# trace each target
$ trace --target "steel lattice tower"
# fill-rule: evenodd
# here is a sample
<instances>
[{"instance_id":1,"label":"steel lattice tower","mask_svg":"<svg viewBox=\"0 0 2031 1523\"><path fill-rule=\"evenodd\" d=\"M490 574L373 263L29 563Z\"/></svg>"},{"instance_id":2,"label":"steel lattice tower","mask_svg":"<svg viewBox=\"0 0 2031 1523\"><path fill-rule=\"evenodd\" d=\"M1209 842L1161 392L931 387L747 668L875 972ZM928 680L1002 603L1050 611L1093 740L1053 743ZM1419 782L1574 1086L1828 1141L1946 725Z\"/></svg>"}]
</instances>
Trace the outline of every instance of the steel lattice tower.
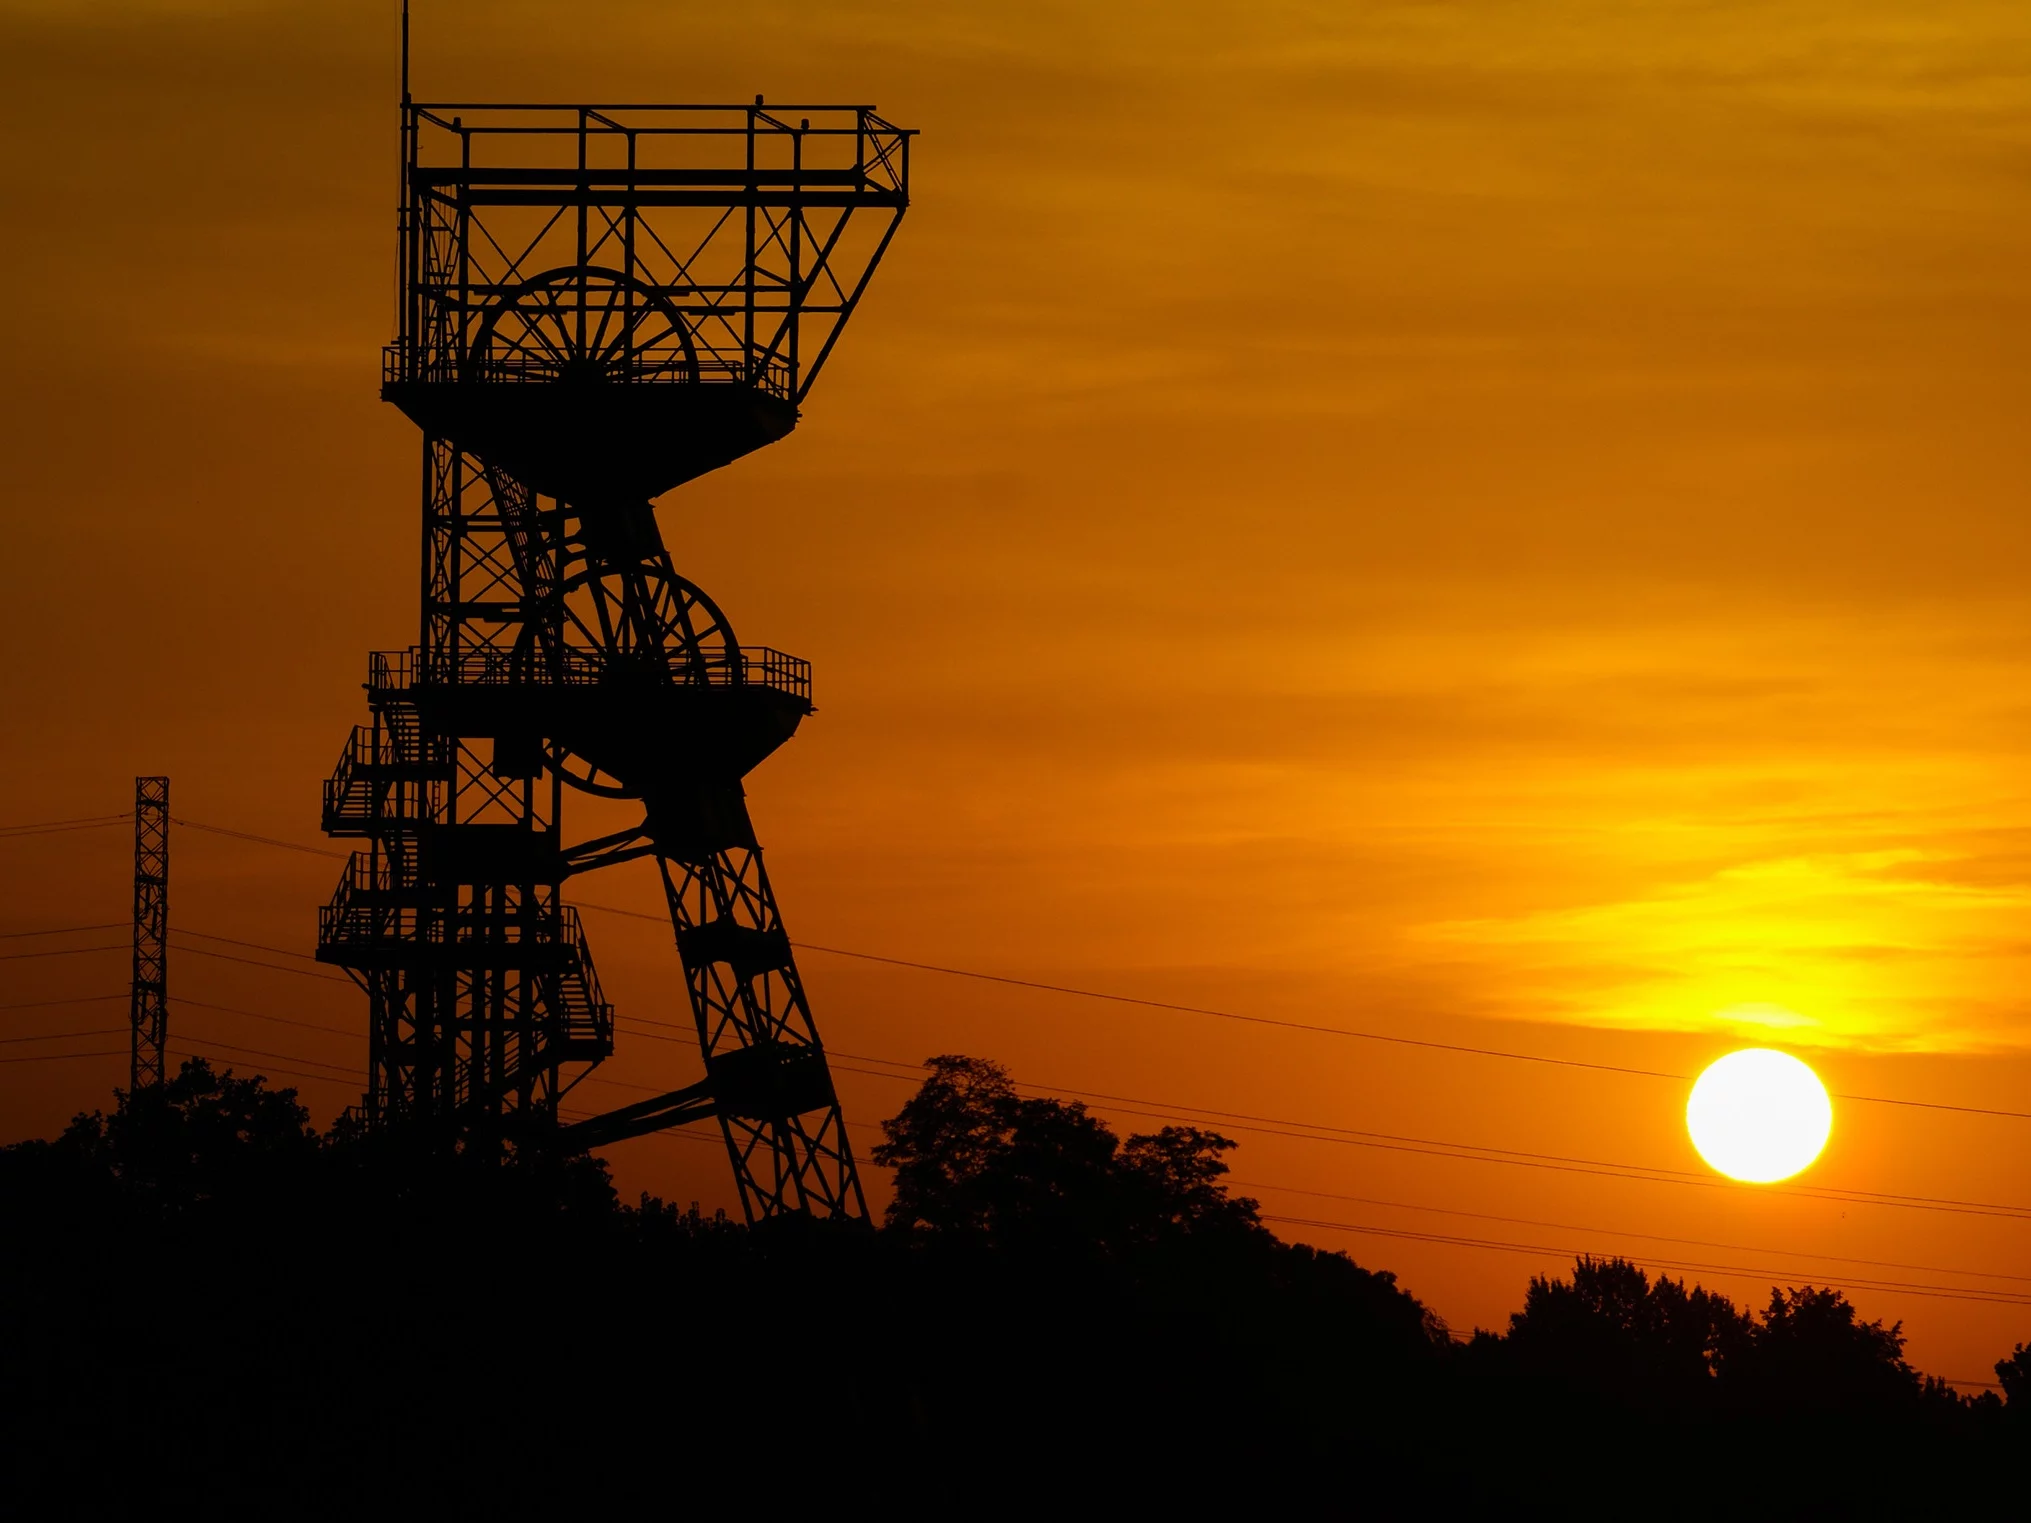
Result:
<instances>
[{"instance_id":1,"label":"steel lattice tower","mask_svg":"<svg viewBox=\"0 0 2031 1523\"><path fill-rule=\"evenodd\" d=\"M909 133L864 107L425 105L404 99L399 336L385 354L383 394L422 429L423 568L420 644L370 658L369 709L324 790L324 829L364 839L321 917L319 957L349 969L371 1002L369 1125L471 1149L554 1131L585 1147L712 1118L723 1131L747 1214L865 1215L860 1183L824 1055L745 806L742 779L812 712L808 663L737 639L724 612L675 568L650 500L786 435L907 209ZM659 864L707 1074L697 1085L565 1126L559 1100L614 1048L613 1018L562 883L577 874L644 856ZM560 827L566 790L640 802L640 822L619 832L568 844Z\"/></svg>"},{"instance_id":2,"label":"steel lattice tower","mask_svg":"<svg viewBox=\"0 0 2031 1523\"><path fill-rule=\"evenodd\" d=\"M130 1094L164 1082L167 1026L168 846L168 777L136 777L134 812L135 835L130 1002Z\"/></svg>"}]
</instances>

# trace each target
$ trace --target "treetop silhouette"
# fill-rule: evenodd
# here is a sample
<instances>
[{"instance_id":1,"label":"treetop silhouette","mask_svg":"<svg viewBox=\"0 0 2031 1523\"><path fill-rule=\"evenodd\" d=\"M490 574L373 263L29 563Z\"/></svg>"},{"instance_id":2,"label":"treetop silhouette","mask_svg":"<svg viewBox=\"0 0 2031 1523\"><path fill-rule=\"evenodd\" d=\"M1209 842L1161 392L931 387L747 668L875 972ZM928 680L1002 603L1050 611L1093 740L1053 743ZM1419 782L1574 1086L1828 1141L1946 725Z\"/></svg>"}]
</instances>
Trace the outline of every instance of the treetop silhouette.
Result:
<instances>
[{"instance_id":1,"label":"treetop silhouette","mask_svg":"<svg viewBox=\"0 0 2031 1523\"><path fill-rule=\"evenodd\" d=\"M1078 1101L1021 1097L1003 1066L970 1056L940 1055L924 1063L929 1074L916 1094L883 1126L884 1140L871 1153L874 1161L895 1171L895 1193L885 1215L888 1228L905 1236L1002 1248L1077 1248L1106 1254L1210 1233L1270 1240L1253 1199L1230 1196L1221 1180L1228 1170L1222 1156L1237 1144L1218 1133L1191 1127L1168 1127L1121 1141Z\"/></svg>"}]
</instances>

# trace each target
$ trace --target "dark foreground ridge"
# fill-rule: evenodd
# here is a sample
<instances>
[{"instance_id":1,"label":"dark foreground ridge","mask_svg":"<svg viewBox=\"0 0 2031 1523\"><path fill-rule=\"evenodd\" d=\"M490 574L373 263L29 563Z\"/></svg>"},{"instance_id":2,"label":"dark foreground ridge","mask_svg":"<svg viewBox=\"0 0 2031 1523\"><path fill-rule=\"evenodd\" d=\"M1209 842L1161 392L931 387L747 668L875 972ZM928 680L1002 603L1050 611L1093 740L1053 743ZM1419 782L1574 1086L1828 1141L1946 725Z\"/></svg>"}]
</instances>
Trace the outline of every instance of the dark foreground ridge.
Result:
<instances>
[{"instance_id":1,"label":"dark foreground ridge","mask_svg":"<svg viewBox=\"0 0 2031 1523\"><path fill-rule=\"evenodd\" d=\"M1899 1329L1862 1321L1836 1290L1780 1288L1760 1313L1615 1260L1578 1262L1570 1279L1535 1280L1508 1331L1459 1341L1388 1273L1272 1235L1223 1181L1231 1140L1189 1127L1120 1139L1077 1104L1019 1097L995 1064L942 1056L874 1154L897 1178L886 1226L783 1219L753 1230L650 1199L622 1206L598 1160L524 1149L504 1163L410 1155L342 1128L318 1135L293 1093L191 1062L164 1086L75 1121L59 1139L0 1149L0 1308L9 1490L38 1514L108 1515L160 1504L285 1515L519 1512L534 1504L679 1510L743 1496L751 1506L848 1497L890 1513L959 1515L1144 1502L1308 1505L1329 1515L1400 1514L1464 1505L1566 1514L1824 1516L2021 1503L2031 1436L2031 1350L1998 1365L2006 1398L1963 1399L1903 1362Z\"/></svg>"}]
</instances>

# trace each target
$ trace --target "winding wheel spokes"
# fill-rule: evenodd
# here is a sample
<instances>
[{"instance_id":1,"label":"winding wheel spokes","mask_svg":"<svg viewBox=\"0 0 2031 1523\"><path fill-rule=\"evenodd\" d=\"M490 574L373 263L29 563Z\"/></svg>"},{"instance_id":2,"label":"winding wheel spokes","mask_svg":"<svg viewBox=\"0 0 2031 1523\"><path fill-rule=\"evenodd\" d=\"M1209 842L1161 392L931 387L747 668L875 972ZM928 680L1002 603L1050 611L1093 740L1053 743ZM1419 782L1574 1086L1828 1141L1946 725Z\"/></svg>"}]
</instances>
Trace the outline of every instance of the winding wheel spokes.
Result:
<instances>
[{"instance_id":1,"label":"winding wheel spokes","mask_svg":"<svg viewBox=\"0 0 2031 1523\"><path fill-rule=\"evenodd\" d=\"M619 270L593 265L547 270L501 292L487 308L464 361L467 380L600 383L658 381L697 382L701 368L690 324L666 294Z\"/></svg>"}]
</instances>

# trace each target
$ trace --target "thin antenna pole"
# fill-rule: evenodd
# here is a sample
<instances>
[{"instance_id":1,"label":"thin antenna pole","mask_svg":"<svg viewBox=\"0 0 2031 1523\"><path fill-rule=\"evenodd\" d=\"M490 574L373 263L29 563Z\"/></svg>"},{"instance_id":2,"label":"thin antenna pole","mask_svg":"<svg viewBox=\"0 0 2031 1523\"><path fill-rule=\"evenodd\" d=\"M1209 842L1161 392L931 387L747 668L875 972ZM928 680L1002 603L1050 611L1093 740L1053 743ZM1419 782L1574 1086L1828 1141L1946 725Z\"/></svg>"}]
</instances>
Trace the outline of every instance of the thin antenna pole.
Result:
<instances>
[{"instance_id":1,"label":"thin antenna pole","mask_svg":"<svg viewBox=\"0 0 2031 1523\"><path fill-rule=\"evenodd\" d=\"M410 218L408 170L412 154L412 125L410 79L410 0L402 0L400 29L401 75L401 122L398 171L398 232L394 298L398 344L406 343L410 332L405 305L406 298L405 277L409 250Z\"/></svg>"}]
</instances>

